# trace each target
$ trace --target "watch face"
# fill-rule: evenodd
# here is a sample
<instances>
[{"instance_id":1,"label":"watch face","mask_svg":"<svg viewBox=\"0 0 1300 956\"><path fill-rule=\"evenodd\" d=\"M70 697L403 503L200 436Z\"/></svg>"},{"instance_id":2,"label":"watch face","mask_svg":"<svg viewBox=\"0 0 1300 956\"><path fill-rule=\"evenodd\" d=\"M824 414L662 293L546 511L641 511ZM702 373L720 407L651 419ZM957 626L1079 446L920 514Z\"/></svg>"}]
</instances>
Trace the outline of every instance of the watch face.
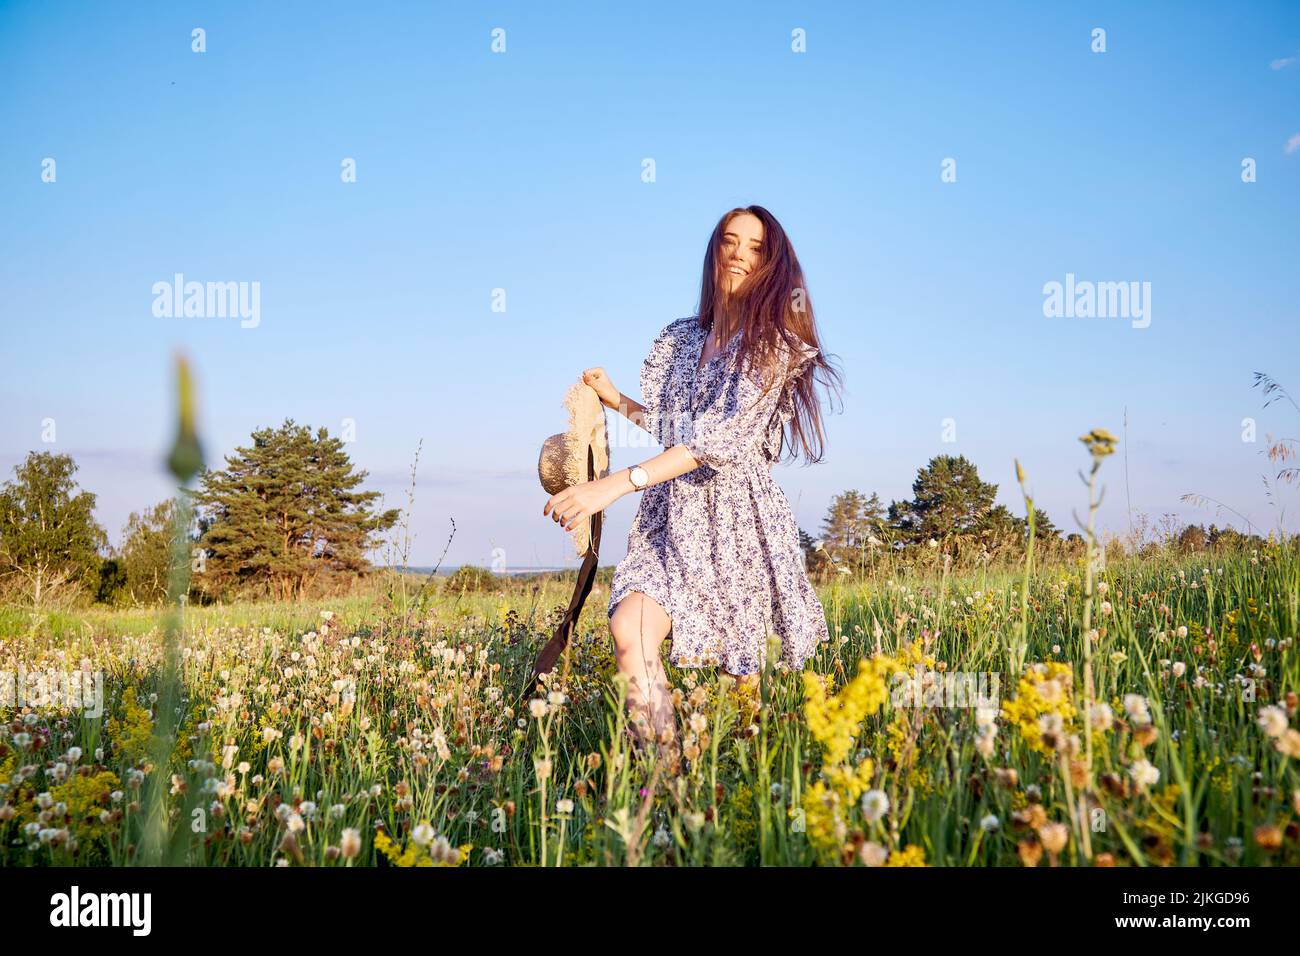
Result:
<instances>
[{"instance_id":1,"label":"watch face","mask_svg":"<svg viewBox=\"0 0 1300 956\"><path fill-rule=\"evenodd\" d=\"M634 485L639 488L645 485L648 481L648 474L641 466L637 466L631 469L631 479Z\"/></svg>"}]
</instances>

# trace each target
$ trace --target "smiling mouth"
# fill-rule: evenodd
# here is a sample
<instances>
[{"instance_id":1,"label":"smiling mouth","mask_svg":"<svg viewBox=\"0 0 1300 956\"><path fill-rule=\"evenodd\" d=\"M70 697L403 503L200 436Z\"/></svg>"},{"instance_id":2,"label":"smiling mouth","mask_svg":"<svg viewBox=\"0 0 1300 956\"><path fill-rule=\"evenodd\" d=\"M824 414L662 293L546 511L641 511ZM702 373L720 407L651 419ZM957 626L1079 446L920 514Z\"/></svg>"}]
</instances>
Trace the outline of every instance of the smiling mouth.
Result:
<instances>
[{"instance_id":1,"label":"smiling mouth","mask_svg":"<svg viewBox=\"0 0 1300 956\"><path fill-rule=\"evenodd\" d=\"M734 275L743 276L747 274L745 271L735 266L727 268L729 273Z\"/></svg>"}]
</instances>

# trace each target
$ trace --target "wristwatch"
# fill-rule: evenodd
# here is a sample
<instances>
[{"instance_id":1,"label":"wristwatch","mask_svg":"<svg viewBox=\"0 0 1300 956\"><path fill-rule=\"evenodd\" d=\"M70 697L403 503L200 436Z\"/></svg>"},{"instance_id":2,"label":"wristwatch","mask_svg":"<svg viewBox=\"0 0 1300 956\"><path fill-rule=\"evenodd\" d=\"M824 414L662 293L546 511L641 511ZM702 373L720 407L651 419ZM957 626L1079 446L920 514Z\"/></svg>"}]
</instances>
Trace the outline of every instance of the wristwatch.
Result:
<instances>
[{"instance_id":1,"label":"wristwatch","mask_svg":"<svg viewBox=\"0 0 1300 956\"><path fill-rule=\"evenodd\" d=\"M649 484L649 476L645 469L639 465L629 468L629 477L632 484L636 490L641 491Z\"/></svg>"}]
</instances>

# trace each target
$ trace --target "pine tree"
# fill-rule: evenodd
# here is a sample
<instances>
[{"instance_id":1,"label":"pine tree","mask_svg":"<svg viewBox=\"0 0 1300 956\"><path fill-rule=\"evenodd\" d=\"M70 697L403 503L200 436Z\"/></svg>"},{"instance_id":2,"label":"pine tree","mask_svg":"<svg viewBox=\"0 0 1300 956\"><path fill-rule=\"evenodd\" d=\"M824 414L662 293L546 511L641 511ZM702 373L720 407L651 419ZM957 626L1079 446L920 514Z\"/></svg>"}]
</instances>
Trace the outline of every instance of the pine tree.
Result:
<instances>
[{"instance_id":1,"label":"pine tree","mask_svg":"<svg viewBox=\"0 0 1300 956\"><path fill-rule=\"evenodd\" d=\"M14 469L16 478L0 488L0 576L19 584L22 593L38 606L69 586L98 586L100 551L108 545L105 533L93 517L96 495L78 489L73 477L78 467L70 456L35 451Z\"/></svg>"},{"instance_id":2,"label":"pine tree","mask_svg":"<svg viewBox=\"0 0 1300 956\"><path fill-rule=\"evenodd\" d=\"M213 595L229 589L262 591L283 600L299 599L336 576L355 576L370 568L365 555L376 546L375 534L393 527L400 514L395 508L377 515L370 510L380 493L356 491L368 473L355 471L341 441L322 428L315 433L289 419L279 428L254 431L252 445L227 456L225 470L203 472L195 500L200 509L202 569L195 577L200 588Z\"/></svg>"},{"instance_id":3,"label":"pine tree","mask_svg":"<svg viewBox=\"0 0 1300 956\"><path fill-rule=\"evenodd\" d=\"M924 468L920 468L912 487L914 497L911 502L892 502L888 512L890 524L908 543L920 543L931 539L942 540L948 536L976 534L988 527L991 520L995 525L1003 520L1003 514L993 511L998 485L981 481L975 465L963 456L935 456Z\"/></svg>"},{"instance_id":4,"label":"pine tree","mask_svg":"<svg viewBox=\"0 0 1300 956\"><path fill-rule=\"evenodd\" d=\"M878 495L874 491L868 499L856 490L849 490L833 498L823 523L823 547L836 563L861 564L865 555L871 548L882 544L884 510Z\"/></svg>"}]
</instances>

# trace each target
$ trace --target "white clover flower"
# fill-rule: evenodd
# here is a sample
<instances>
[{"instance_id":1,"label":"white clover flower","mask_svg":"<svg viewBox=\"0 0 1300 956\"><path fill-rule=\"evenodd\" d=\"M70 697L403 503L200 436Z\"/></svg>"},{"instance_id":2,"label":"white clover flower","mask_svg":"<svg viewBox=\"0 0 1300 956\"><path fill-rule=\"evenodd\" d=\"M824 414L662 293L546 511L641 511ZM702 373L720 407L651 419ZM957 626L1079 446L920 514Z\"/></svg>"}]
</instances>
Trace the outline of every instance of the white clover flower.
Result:
<instances>
[{"instance_id":1,"label":"white clover flower","mask_svg":"<svg viewBox=\"0 0 1300 956\"><path fill-rule=\"evenodd\" d=\"M1000 826L999 818L993 814L989 814L981 818L979 825L984 832L992 832L997 830Z\"/></svg>"},{"instance_id":2,"label":"white clover flower","mask_svg":"<svg viewBox=\"0 0 1300 956\"><path fill-rule=\"evenodd\" d=\"M560 814L569 814L573 813L574 807L574 802L570 799L565 798L556 801L556 812Z\"/></svg>"}]
</instances>

